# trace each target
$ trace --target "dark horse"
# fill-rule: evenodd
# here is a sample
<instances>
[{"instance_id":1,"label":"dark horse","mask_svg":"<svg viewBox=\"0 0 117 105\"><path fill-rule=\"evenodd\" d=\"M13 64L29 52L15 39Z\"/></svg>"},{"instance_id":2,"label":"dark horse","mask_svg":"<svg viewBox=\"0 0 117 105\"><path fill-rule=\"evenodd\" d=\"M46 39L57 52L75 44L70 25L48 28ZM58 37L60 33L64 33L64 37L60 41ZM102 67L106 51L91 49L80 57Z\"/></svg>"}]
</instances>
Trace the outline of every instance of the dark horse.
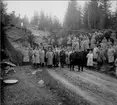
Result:
<instances>
[{"instance_id":1,"label":"dark horse","mask_svg":"<svg viewBox=\"0 0 117 105\"><path fill-rule=\"evenodd\" d=\"M74 72L74 66L78 66L78 71L83 71L83 67L85 66L86 59L86 55L84 51L79 51L81 52L74 52L70 54L70 71L73 70Z\"/></svg>"}]
</instances>

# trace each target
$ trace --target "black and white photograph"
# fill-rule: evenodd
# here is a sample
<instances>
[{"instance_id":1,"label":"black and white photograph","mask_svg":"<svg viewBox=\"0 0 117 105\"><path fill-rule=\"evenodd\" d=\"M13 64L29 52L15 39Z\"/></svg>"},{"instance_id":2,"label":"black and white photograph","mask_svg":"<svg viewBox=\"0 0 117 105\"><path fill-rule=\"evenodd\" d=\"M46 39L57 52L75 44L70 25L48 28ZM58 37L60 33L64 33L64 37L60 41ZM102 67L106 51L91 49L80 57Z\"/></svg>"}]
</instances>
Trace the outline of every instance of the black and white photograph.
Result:
<instances>
[{"instance_id":1,"label":"black and white photograph","mask_svg":"<svg viewBox=\"0 0 117 105\"><path fill-rule=\"evenodd\" d=\"M117 105L117 0L2 0L0 3L0 25L1 27L0 42L0 105Z\"/></svg>"}]
</instances>

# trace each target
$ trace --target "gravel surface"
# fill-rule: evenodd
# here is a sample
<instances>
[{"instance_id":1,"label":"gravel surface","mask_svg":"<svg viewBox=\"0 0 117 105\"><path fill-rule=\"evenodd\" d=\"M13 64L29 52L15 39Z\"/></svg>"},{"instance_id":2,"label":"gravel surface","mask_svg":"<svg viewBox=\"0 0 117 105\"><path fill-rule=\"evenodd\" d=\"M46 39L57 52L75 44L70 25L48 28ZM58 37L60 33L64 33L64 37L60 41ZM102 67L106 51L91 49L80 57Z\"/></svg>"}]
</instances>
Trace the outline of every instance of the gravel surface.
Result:
<instances>
[{"instance_id":1,"label":"gravel surface","mask_svg":"<svg viewBox=\"0 0 117 105\"><path fill-rule=\"evenodd\" d=\"M59 68L55 69L55 72L62 76L63 77L71 83L75 85L75 86L79 88L83 91L90 94L88 95L91 96L95 98L97 102L101 102L98 104L105 105L117 105L117 86L116 82L117 83L116 79L106 76L103 75L103 80L102 78L102 74L97 73L97 74L92 71L89 72L85 70L84 72L72 72L70 71L66 68L62 69Z\"/></svg>"},{"instance_id":2,"label":"gravel surface","mask_svg":"<svg viewBox=\"0 0 117 105\"><path fill-rule=\"evenodd\" d=\"M17 73L11 73L4 77L5 78L16 78L20 81L16 84L12 85L4 85L3 92L4 92L2 96L3 97L3 101L2 105L57 105L59 103L58 98L47 89L46 86L42 87L39 86L38 81L42 79L41 78L40 76L36 77L36 75L33 75L32 72L33 71L35 70L33 69L29 66L23 66L21 67L17 67L15 68L16 72Z\"/></svg>"},{"instance_id":3,"label":"gravel surface","mask_svg":"<svg viewBox=\"0 0 117 105\"><path fill-rule=\"evenodd\" d=\"M75 72L71 71L70 72L68 68L45 69L41 69L35 70L30 66L21 66L15 68L16 72L17 73L10 73L7 75L3 77L6 78L15 78L19 80L17 84L12 85L8 85L2 84L4 86L3 91L2 97L3 99L2 105L117 105L117 80L111 77L98 73L92 71L84 70L84 72ZM40 86L38 82L41 80L45 81L44 82L44 85Z\"/></svg>"}]
</instances>

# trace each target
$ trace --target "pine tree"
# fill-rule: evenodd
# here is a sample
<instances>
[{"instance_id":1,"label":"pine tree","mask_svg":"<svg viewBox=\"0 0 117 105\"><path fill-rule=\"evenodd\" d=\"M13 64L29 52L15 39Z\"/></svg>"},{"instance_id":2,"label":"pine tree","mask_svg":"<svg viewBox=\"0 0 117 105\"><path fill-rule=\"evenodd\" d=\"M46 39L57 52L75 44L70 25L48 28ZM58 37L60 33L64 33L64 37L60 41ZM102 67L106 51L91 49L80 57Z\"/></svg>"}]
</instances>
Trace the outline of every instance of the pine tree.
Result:
<instances>
[{"instance_id":1,"label":"pine tree","mask_svg":"<svg viewBox=\"0 0 117 105\"><path fill-rule=\"evenodd\" d=\"M0 17L0 21L4 26L8 26L6 25L10 24L10 18L11 20L10 16L6 13L7 7L6 9L7 4L6 4L1 1L0 4L0 10L1 16Z\"/></svg>"},{"instance_id":2,"label":"pine tree","mask_svg":"<svg viewBox=\"0 0 117 105\"><path fill-rule=\"evenodd\" d=\"M67 10L64 21L64 27L69 30L75 30L79 28L78 25L78 18L77 20L78 16L77 18L78 14L77 16L78 13L77 8L77 4L76 0L72 1L73 0L69 0L71 1L69 2Z\"/></svg>"},{"instance_id":3,"label":"pine tree","mask_svg":"<svg viewBox=\"0 0 117 105\"><path fill-rule=\"evenodd\" d=\"M87 2L86 2L84 7L83 10L83 26L84 28L88 28L89 27L88 24L88 10L89 12L88 7L89 3Z\"/></svg>"},{"instance_id":4,"label":"pine tree","mask_svg":"<svg viewBox=\"0 0 117 105\"><path fill-rule=\"evenodd\" d=\"M88 9L88 24L89 28L93 28L94 29L99 28L97 27L98 19L99 19L98 16L99 16L98 11L98 2L99 1L95 0L96 1L92 0L89 2Z\"/></svg>"},{"instance_id":5,"label":"pine tree","mask_svg":"<svg viewBox=\"0 0 117 105\"><path fill-rule=\"evenodd\" d=\"M26 28L27 28L29 24L29 20L27 16L25 15L23 19L22 18L23 23L23 27Z\"/></svg>"},{"instance_id":6,"label":"pine tree","mask_svg":"<svg viewBox=\"0 0 117 105\"><path fill-rule=\"evenodd\" d=\"M99 15L101 20L100 21L100 25L101 29L106 28L108 28L108 18L110 15L110 10L109 10L111 5L110 0L99 0L100 4L99 6L100 14L101 15Z\"/></svg>"},{"instance_id":7,"label":"pine tree","mask_svg":"<svg viewBox=\"0 0 117 105\"><path fill-rule=\"evenodd\" d=\"M38 26L39 22L39 16L37 11L35 11L33 16L31 20L31 24L34 26Z\"/></svg>"},{"instance_id":8,"label":"pine tree","mask_svg":"<svg viewBox=\"0 0 117 105\"><path fill-rule=\"evenodd\" d=\"M78 7L77 18L78 26L76 26L80 29L81 28L83 23L82 16L82 9L80 5L78 5Z\"/></svg>"},{"instance_id":9,"label":"pine tree","mask_svg":"<svg viewBox=\"0 0 117 105\"><path fill-rule=\"evenodd\" d=\"M58 19L56 18L58 17L54 17L53 22L53 30L55 33L59 31L60 31L61 27L61 25Z\"/></svg>"},{"instance_id":10,"label":"pine tree","mask_svg":"<svg viewBox=\"0 0 117 105\"><path fill-rule=\"evenodd\" d=\"M39 21L39 25L38 29L41 30L45 31L43 30L45 30L45 25L46 27L45 23L46 19L45 15L43 11L41 11Z\"/></svg>"}]
</instances>

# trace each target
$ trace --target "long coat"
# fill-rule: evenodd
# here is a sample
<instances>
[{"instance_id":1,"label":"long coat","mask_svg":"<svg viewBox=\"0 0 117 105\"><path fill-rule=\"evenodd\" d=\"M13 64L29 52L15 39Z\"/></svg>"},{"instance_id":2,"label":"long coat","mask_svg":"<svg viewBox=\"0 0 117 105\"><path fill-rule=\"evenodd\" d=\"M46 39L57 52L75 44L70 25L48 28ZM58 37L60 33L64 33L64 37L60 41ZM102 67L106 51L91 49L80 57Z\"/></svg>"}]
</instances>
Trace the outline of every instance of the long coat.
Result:
<instances>
[{"instance_id":1,"label":"long coat","mask_svg":"<svg viewBox=\"0 0 117 105\"><path fill-rule=\"evenodd\" d=\"M53 63L54 65L58 65L59 61L59 56L58 52L54 52Z\"/></svg>"},{"instance_id":2,"label":"long coat","mask_svg":"<svg viewBox=\"0 0 117 105\"><path fill-rule=\"evenodd\" d=\"M40 59L39 50L33 50L33 54L32 61L34 63L40 63Z\"/></svg>"},{"instance_id":3,"label":"long coat","mask_svg":"<svg viewBox=\"0 0 117 105\"><path fill-rule=\"evenodd\" d=\"M47 61L47 65L53 65L53 52L52 51L48 51L46 54Z\"/></svg>"},{"instance_id":4,"label":"long coat","mask_svg":"<svg viewBox=\"0 0 117 105\"><path fill-rule=\"evenodd\" d=\"M83 42L82 40L82 45L81 46L82 50L90 49L89 48L89 40L84 40Z\"/></svg>"},{"instance_id":5,"label":"long coat","mask_svg":"<svg viewBox=\"0 0 117 105\"><path fill-rule=\"evenodd\" d=\"M87 58L87 66L93 66L93 53L88 53L87 56L88 60Z\"/></svg>"},{"instance_id":6,"label":"long coat","mask_svg":"<svg viewBox=\"0 0 117 105\"><path fill-rule=\"evenodd\" d=\"M97 59L98 55L97 51L98 53L98 48L96 46L93 50L93 55L94 59Z\"/></svg>"},{"instance_id":7,"label":"long coat","mask_svg":"<svg viewBox=\"0 0 117 105\"><path fill-rule=\"evenodd\" d=\"M109 63L114 62L114 54L115 52L113 48L109 48L107 52L108 60Z\"/></svg>"},{"instance_id":8,"label":"long coat","mask_svg":"<svg viewBox=\"0 0 117 105\"><path fill-rule=\"evenodd\" d=\"M65 64L65 61L66 55L64 51L60 51L60 62L64 64Z\"/></svg>"}]
</instances>

